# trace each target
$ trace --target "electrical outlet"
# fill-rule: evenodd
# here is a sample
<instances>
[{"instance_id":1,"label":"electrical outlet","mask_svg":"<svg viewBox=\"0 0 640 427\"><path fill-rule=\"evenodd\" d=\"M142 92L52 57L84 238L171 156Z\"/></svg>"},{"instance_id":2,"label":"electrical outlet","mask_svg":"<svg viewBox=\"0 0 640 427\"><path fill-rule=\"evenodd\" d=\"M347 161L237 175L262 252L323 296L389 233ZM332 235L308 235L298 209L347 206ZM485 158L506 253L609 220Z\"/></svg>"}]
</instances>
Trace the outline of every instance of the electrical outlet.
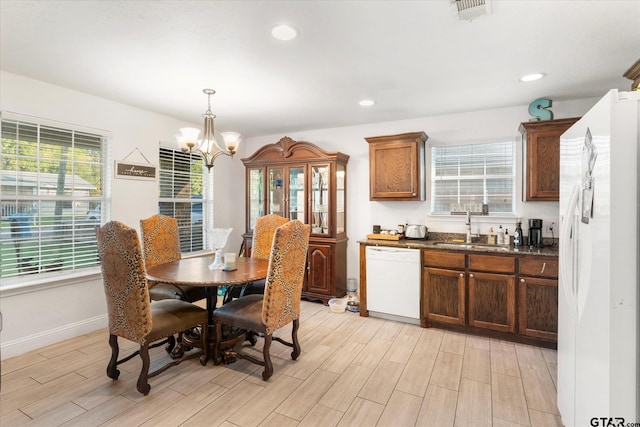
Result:
<instances>
[{"instance_id":1,"label":"electrical outlet","mask_svg":"<svg viewBox=\"0 0 640 427\"><path fill-rule=\"evenodd\" d=\"M546 226L546 230L548 233L552 233L555 229L555 222L548 222Z\"/></svg>"}]
</instances>

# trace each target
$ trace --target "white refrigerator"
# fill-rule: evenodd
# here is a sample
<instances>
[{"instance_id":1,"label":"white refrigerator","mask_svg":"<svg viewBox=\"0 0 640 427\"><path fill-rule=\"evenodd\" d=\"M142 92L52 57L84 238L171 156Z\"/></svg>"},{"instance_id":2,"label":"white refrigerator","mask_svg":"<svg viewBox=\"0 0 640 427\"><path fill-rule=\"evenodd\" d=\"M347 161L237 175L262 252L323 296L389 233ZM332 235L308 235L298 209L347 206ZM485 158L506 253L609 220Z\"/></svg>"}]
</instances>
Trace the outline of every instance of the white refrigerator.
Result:
<instances>
[{"instance_id":1,"label":"white refrigerator","mask_svg":"<svg viewBox=\"0 0 640 427\"><path fill-rule=\"evenodd\" d=\"M638 421L638 348L638 268L639 178L640 92L621 92L612 89L587 113L560 137L560 198L558 351L557 403L564 426L619 425ZM613 418L605 421L600 418Z\"/></svg>"}]
</instances>

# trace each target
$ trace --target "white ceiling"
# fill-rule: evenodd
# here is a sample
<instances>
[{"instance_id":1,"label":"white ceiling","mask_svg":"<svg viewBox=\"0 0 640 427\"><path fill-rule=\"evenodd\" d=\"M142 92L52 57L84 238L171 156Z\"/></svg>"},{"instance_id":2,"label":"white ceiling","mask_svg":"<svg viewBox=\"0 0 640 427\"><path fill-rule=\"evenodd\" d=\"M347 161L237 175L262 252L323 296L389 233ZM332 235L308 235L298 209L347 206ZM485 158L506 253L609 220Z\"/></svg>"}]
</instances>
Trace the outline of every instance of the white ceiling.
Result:
<instances>
[{"instance_id":1,"label":"white ceiling","mask_svg":"<svg viewBox=\"0 0 640 427\"><path fill-rule=\"evenodd\" d=\"M492 0L490 14L470 21L459 20L449 0L411 1L24 1L0 0L0 69L196 123L207 106L203 88L215 88L212 104L218 130L236 130L246 137L377 122L527 104L542 96L556 101L601 96L610 88L629 89L631 82L621 76L640 56L640 1L537 1ZM270 38L270 27L285 22L299 29L300 37L287 43ZM520 75L539 71L546 73L548 78L532 83L519 83ZM374 98L376 105L365 109L357 104L361 98Z\"/></svg>"}]
</instances>

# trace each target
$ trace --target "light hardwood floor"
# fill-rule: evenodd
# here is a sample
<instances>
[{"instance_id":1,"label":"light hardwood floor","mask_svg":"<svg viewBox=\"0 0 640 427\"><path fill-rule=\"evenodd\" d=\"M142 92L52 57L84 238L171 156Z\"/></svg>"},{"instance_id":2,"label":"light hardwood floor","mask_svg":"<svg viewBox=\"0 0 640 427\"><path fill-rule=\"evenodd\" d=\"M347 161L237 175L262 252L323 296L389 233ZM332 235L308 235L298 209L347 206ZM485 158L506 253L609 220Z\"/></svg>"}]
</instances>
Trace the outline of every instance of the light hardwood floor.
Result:
<instances>
[{"instance_id":1,"label":"light hardwood floor","mask_svg":"<svg viewBox=\"0 0 640 427\"><path fill-rule=\"evenodd\" d=\"M137 392L135 386L141 363L137 357L119 367L121 374L117 382L109 379L105 372L110 355L107 331L102 330L2 361L0 400L0 426L11 426L179 426L459 426L561 426L556 405L556 353L552 350L372 318L363 318L353 313L336 314L321 304L303 301L299 336L303 352L297 361L290 360L290 349L276 342L272 346L274 375L267 383L261 380L261 367L240 360L231 365L202 367L197 359L188 360L150 380L151 390L146 398ZM152 349L151 360L166 360L164 349ZM135 346L121 339L121 354ZM279 335L290 335L290 327L280 331ZM256 347L248 351L260 351L262 343L260 339Z\"/></svg>"}]
</instances>

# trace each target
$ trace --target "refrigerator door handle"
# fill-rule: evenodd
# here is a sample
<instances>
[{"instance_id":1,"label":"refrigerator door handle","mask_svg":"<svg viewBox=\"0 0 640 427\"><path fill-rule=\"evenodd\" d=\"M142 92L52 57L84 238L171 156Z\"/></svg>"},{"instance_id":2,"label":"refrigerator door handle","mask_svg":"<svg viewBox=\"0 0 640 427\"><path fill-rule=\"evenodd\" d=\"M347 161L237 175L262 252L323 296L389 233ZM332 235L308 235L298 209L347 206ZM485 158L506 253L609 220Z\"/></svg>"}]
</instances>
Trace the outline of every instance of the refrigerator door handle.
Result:
<instances>
[{"instance_id":1,"label":"refrigerator door handle","mask_svg":"<svg viewBox=\"0 0 640 427\"><path fill-rule=\"evenodd\" d=\"M570 305L570 313L573 318L577 320L577 302L576 291L568 276L568 271L572 270L575 261L571 249L572 248L571 239L577 237L572 235L575 211L578 204L581 187L577 182L574 188L564 217L562 221L559 238L560 252L561 259L564 261L560 263L560 282L561 288L565 294ZM569 265L569 258L571 261Z\"/></svg>"}]
</instances>

